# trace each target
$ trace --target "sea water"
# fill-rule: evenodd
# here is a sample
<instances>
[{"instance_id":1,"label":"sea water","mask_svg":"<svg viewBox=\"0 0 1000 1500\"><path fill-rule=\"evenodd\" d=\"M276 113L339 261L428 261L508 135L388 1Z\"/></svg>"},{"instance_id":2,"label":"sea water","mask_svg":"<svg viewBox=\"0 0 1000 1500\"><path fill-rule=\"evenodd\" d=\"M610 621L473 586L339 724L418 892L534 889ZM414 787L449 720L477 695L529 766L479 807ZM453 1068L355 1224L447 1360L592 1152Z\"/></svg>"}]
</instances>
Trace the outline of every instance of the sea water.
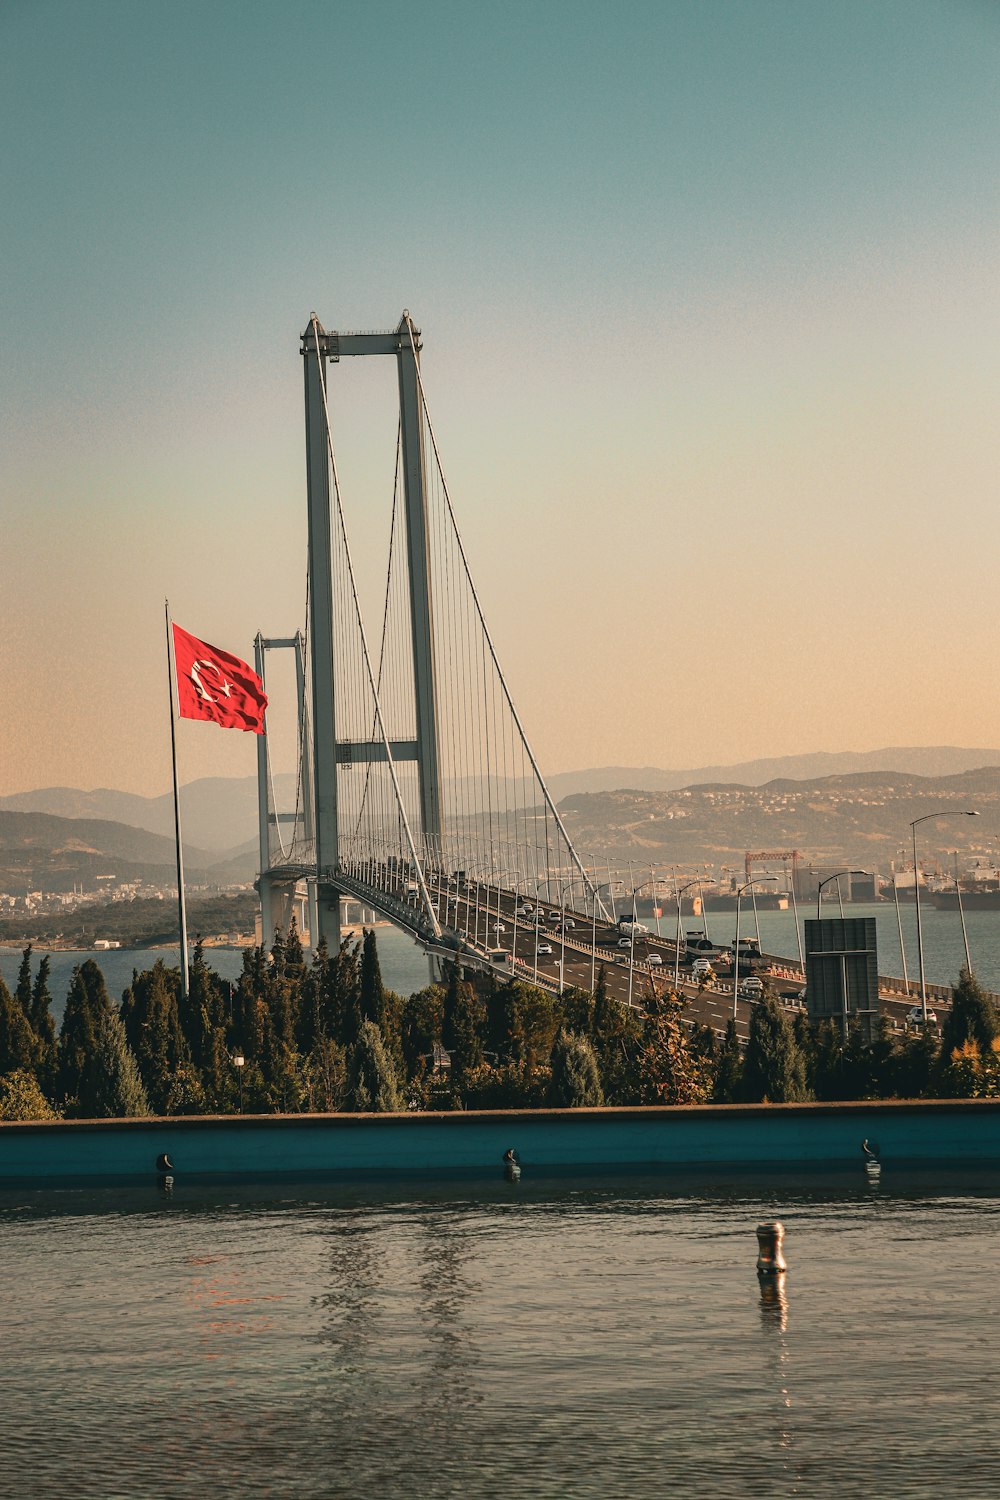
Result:
<instances>
[{"instance_id":1,"label":"sea water","mask_svg":"<svg viewBox=\"0 0 1000 1500\"><path fill-rule=\"evenodd\" d=\"M22 1500L76 1500L379 1496L379 1500L497 1497L777 1497L994 1497L1000 1489L999 1283L991 1271L1000 1221L1000 1181L996 1176L884 1177L719 1179L611 1178L503 1181L499 1166L488 1180L394 1187L187 1188L179 1177L169 1198L156 1187L0 1192L4 1356L0 1378L0 1434L5 1492ZM789 1270L781 1285L757 1280L755 1225L781 1217Z\"/></svg>"},{"instance_id":2,"label":"sea water","mask_svg":"<svg viewBox=\"0 0 1000 1500\"><path fill-rule=\"evenodd\" d=\"M60 1019L73 968L88 958L96 960L104 973L112 999L118 1001L134 970L151 967L158 957L172 967L179 963L179 948L51 952L53 1012ZM954 984L966 959L958 911L940 911L927 904L921 908L926 979L931 983ZM387 924L376 928L383 981L406 996L430 982L427 955L407 934ZM974 970L986 988L1000 994L1000 911L977 911L964 914ZM879 973L903 977L895 909L892 904L845 904L846 915L876 917ZM762 911L757 915L764 951L795 959L798 955L794 918L791 911ZM207 962L224 980L235 981L242 970L242 950L209 947L206 951ZM912 903L901 908L907 972L913 984L918 978L915 907ZM731 943L735 930L735 912L709 912L709 936L718 943ZM20 950L0 948L0 973L13 988L20 961ZM740 936L753 937L756 931L753 909L746 902L740 912ZM673 937L677 928L674 916L661 917L659 925L663 937ZM800 936L806 919L815 915L815 905L798 906ZM681 930L702 930L702 918L684 917ZM824 902L824 915L839 914L836 900ZM645 921L654 933L657 925L653 918ZM39 946L35 959L47 950ZM588 936L581 925L580 938Z\"/></svg>"}]
</instances>

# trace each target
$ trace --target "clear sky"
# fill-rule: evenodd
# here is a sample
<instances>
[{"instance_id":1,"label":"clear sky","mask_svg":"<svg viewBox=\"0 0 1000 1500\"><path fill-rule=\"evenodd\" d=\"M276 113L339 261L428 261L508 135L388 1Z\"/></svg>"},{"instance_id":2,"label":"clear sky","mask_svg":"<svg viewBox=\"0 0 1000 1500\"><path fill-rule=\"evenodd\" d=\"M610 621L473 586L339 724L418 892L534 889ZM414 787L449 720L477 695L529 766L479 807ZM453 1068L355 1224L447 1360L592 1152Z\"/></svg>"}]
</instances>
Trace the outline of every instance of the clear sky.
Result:
<instances>
[{"instance_id":1,"label":"clear sky","mask_svg":"<svg viewBox=\"0 0 1000 1500\"><path fill-rule=\"evenodd\" d=\"M660 0L656 3L241 0L0 0L0 417L0 794L54 783L160 793L169 783L162 598L188 630L248 657L254 632L291 633L304 619L305 505L300 335L313 308L329 329L392 327L407 306L423 331L425 381L468 551L511 688L546 771L605 764L688 766L773 754L903 744L1000 745L996 678L1000 349L1000 7L992 0ZM396 394L390 362L352 362L336 371L336 420L350 519L362 563L374 578L391 496ZM253 738L183 723L181 777L252 772Z\"/></svg>"}]
</instances>

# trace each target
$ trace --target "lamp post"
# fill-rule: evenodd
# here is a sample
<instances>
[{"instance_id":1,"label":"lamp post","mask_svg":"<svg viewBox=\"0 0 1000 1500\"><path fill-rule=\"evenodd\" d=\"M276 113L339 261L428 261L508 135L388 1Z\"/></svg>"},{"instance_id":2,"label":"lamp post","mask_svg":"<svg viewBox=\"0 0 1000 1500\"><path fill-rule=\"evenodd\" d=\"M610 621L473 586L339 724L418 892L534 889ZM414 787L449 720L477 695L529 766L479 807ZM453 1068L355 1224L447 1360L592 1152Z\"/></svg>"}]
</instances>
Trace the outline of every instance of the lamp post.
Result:
<instances>
[{"instance_id":1,"label":"lamp post","mask_svg":"<svg viewBox=\"0 0 1000 1500\"><path fill-rule=\"evenodd\" d=\"M901 955L902 974L904 985L904 989L907 999L909 999L909 984L907 971L904 941L899 902L897 872L893 869L893 891L898 933Z\"/></svg>"},{"instance_id":2,"label":"lamp post","mask_svg":"<svg viewBox=\"0 0 1000 1500\"><path fill-rule=\"evenodd\" d=\"M596 986L596 934L598 897L599 885L595 878L592 889L592 940L591 993L594 993ZM596 864L592 858L591 862L594 866L596 876Z\"/></svg>"},{"instance_id":3,"label":"lamp post","mask_svg":"<svg viewBox=\"0 0 1000 1500\"><path fill-rule=\"evenodd\" d=\"M805 969L802 936L798 920L796 898L794 869L790 883L791 906L797 942L797 946L800 968L805 979Z\"/></svg>"},{"instance_id":4,"label":"lamp post","mask_svg":"<svg viewBox=\"0 0 1000 1500\"><path fill-rule=\"evenodd\" d=\"M245 1058L242 1052L237 1052L232 1059L233 1063L236 1068L238 1073L240 1098L239 1107L239 1111L242 1116L243 1110L243 1071L245 1064Z\"/></svg>"},{"instance_id":5,"label":"lamp post","mask_svg":"<svg viewBox=\"0 0 1000 1500\"><path fill-rule=\"evenodd\" d=\"M745 890L749 889L756 884L776 880L776 876L766 876L756 880L749 881L741 886L737 886L736 926L733 947L733 1020L737 1018L737 1007L739 984L739 932L741 899Z\"/></svg>"},{"instance_id":6,"label":"lamp post","mask_svg":"<svg viewBox=\"0 0 1000 1500\"><path fill-rule=\"evenodd\" d=\"M821 895L823 887L832 880L836 880L838 884L838 894L840 889L839 884L840 877L844 875L864 875L870 873L862 870L843 870L834 873L819 882L817 889L817 920L820 920L821 910ZM841 918L843 918L843 907L841 900L840 911Z\"/></svg>"},{"instance_id":7,"label":"lamp post","mask_svg":"<svg viewBox=\"0 0 1000 1500\"><path fill-rule=\"evenodd\" d=\"M910 822L912 842L915 896L918 956L919 974L921 997L922 1023L926 1028L927 1020L927 1004L924 959L922 943L922 934L919 875L917 865L916 842L916 826L922 822L945 816L979 816L976 810L943 810L938 812L927 814Z\"/></svg>"},{"instance_id":8,"label":"lamp post","mask_svg":"<svg viewBox=\"0 0 1000 1500\"><path fill-rule=\"evenodd\" d=\"M696 885L702 887L707 884L715 884L712 880L706 881L704 877L700 876L688 882L683 886L675 890L675 898L677 910L675 948L674 981L674 990L676 995L679 987L679 962L681 934L681 897L686 890Z\"/></svg>"}]
</instances>

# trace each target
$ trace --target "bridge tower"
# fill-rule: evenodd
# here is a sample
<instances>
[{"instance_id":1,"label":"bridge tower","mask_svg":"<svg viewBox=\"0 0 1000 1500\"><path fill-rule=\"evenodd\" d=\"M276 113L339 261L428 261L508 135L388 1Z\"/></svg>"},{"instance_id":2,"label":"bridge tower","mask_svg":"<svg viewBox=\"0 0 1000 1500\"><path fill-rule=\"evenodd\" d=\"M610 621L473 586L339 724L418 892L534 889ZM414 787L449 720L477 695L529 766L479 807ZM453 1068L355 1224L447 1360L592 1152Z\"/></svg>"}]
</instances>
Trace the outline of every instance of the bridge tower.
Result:
<instances>
[{"instance_id":1,"label":"bridge tower","mask_svg":"<svg viewBox=\"0 0 1000 1500\"><path fill-rule=\"evenodd\" d=\"M418 374L419 336L405 312L396 331L387 333L327 333L313 316L301 339L304 369L308 512L309 623L312 688L313 807L316 851L316 931L311 935L314 946L324 936L333 951L339 946L341 929L340 895L335 878L340 852L336 765L416 760L422 829L425 841L440 848L442 832L442 803L438 737L438 711L433 649L433 611L428 530L425 448ZM383 740L337 742L335 685L333 535L331 508L328 367L346 356L395 356L398 374L400 431L406 527L406 547L417 739L388 744Z\"/></svg>"}]
</instances>

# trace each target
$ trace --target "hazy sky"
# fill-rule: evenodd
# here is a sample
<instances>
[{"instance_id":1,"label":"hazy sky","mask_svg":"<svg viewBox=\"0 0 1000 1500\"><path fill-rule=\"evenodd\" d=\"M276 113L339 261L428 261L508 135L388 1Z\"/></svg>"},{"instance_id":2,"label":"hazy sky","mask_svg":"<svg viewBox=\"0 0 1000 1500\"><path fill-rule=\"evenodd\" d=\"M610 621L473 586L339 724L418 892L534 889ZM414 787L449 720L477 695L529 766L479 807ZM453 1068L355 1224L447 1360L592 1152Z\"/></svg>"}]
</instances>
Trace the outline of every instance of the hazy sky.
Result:
<instances>
[{"instance_id":1,"label":"hazy sky","mask_svg":"<svg viewBox=\"0 0 1000 1500\"><path fill-rule=\"evenodd\" d=\"M423 331L425 381L468 551L515 698L545 770L608 764L687 766L773 754L903 744L1000 745L996 676L1000 350L1000 7L992 0L659 0L655 3L311 3L0 0L2 455L0 459L0 794L54 783L160 793L170 785L162 598L186 629L248 657L254 632L291 633L304 619L305 509L300 334L314 308L328 329L392 327L407 306ZM392 361L348 361L334 372L336 433L355 547L374 578L389 519L396 416ZM253 771L253 738L185 722L179 732L182 778Z\"/></svg>"}]
</instances>

